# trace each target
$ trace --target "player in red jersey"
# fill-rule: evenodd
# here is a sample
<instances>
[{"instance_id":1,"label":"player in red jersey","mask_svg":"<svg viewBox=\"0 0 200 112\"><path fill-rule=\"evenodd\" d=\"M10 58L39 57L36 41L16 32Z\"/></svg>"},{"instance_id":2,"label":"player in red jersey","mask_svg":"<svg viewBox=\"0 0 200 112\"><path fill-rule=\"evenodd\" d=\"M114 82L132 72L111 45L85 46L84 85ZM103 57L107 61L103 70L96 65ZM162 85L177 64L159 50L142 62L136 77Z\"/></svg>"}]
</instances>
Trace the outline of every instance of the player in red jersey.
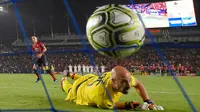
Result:
<instances>
[{"instance_id":1,"label":"player in red jersey","mask_svg":"<svg viewBox=\"0 0 200 112\"><path fill-rule=\"evenodd\" d=\"M164 76L164 65L160 65L161 76Z\"/></svg>"},{"instance_id":2,"label":"player in red jersey","mask_svg":"<svg viewBox=\"0 0 200 112\"><path fill-rule=\"evenodd\" d=\"M181 67L181 73L182 75L186 75L185 72L185 66L183 64Z\"/></svg>"},{"instance_id":3,"label":"player in red jersey","mask_svg":"<svg viewBox=\"0 0 200 112\"><path fill-rule=\"evenodd\" d=\"M167 74L167 75L171 75L169 73L168 66L166 65L164 65L164 72L168 73Z\"/></svg>"},{"instance_id":4,"label":"player in red jersey","mask_svg":"<svg viewBox=\"0 0 200 112\"><path fill-rule=\"evenodd\" d=\"M43 68L43 70L47 70L45 71L50 74L52 77L55 83L56 81L57 83L57 80L55 76L53 71L51 70L48 64L47 58L45 54L45 53L47 50L47 49L43 43L39 41L38 40L36 36L32 36L32 43L33 41L32 50L33 52L37 52L35 55L36 60L36 64L33 65L33 68L34 72L37 76L37 80L35 82L37 83L40 79L39 72L38 74L36 66L38 66L40 69Z\"/></svg>"},{"instance_id":5,"label":"player in red jersey","mask_svg":"<svg viewBox=\"0 0 200 112\"><path fill-rule=\"evenodd\" d=\"M192 72L192 67L189 63L187 66L187 70L189 74L190 73Z\"/></svg>"},{"instance_id":6,"label":"player in red jersey","mask_svg":"<svg viewBox=\"0 0 200 112\"><path fill-rule=\"evenodd\" d=\"M156 74L156 65L154 63L152 66L152 72L155 76Z\"/></svg>"},{"instance_id":7,"label":"player in red jersey","mask_svg":"<svg viewBox=\"0 0 200 112\"><path fill-rule=\"evenodd\" d=\"M149 76L151 74L150 65L147 65L147 72Z\"/></svg>"},{"instance_id":8,"label":"player in red jersey","mask_svg":"<svg viewBox=\"0 0 200 112\"><path fill-rule=\"evenodd\" d=\"M198 70L200 73L200 63L198 66Z\"/></svg>"},{"instance_id":9,"label":"player in red jersey","mask_svg":"<svg viewBox=\"0 0 200 112\"><path fill-rule=\"evenodd\" d=\"M141 75L145 75L145 69L143 65L141 65L140 68Z\"/></svg>"}]
</instances>

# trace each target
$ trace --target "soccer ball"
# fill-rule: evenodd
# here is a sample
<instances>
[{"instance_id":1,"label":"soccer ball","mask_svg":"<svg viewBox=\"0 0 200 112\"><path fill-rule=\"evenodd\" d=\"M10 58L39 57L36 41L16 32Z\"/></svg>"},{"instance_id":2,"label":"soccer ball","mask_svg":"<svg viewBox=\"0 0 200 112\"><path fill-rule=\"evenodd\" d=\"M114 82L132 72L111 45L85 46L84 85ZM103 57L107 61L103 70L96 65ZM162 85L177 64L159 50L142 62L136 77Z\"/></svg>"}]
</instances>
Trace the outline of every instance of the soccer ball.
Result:
<instances>
[{"instance_id":1,"label":"soccer ball","mask_svg":"<svg viewBox=\"0 0 200 112\"><path fill-rule=\"evenodd\" d=\"M139 50L143 43L145 38L144 33L145 35L145 29L137 14L125 6L112 4L111 5L107 5L100 7L96 10L94 12L90 17L88 20L86 27L87 39L88 37L89 42L95 50L98 50L98 52L104 55L115 58L122 58L130 56L137 52Z\"/></svg>"}]
</instances>

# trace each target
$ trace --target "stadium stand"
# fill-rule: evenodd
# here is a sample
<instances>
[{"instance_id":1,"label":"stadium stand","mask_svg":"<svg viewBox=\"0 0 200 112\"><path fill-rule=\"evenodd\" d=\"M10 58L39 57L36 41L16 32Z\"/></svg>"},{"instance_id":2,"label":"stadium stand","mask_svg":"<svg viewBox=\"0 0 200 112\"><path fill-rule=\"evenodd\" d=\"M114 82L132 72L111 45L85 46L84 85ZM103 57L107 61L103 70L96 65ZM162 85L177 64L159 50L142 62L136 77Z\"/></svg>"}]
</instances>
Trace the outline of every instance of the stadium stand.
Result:
<instances>
[{"instance_id":1,"label":"stadium stand","mask_svg":"<svg viewBox=\"0 0 200 112\"><path fill-rule=\"evenodd\" d=\"M192 72L196 73L199 69L200 65L200 49L195 48L200 40L198 37L200 37L199 28L193 27L189 29L184 28L164 29L156 31L157 30L151 30L152 34L156 36L156 40L160 45L165 54L165 57L168 61L170 65L174 65L178 67L180 65L184 65L186 69L188 66L192 66ZM159 66L164 65L160 59L159 56L149 42L148 37L145 41L146 45L137 53L129 58L123 59L123 61L112 59L109 58L96 53L93 54L96 62L98 66L104 65L107 71L114 66L119 64L125 66L133 71L139 69L139 66L144 65L144 66L156 64L154 65ZM32 65L30 61L31 57L26 53L24 54L20 54L12 56L0 56L0 61L2 62L0 65L0 73L32 73ZM49 62L55 66L55 71L60 72L68 68L69 65L90 65L88 56L84 53L65 53L67 52L54 53L48 52ZM81 39L78 38L78 35L59 35L56 37L43 37L39 39L45 43L50 51L58 50L63 51L61 50L81 49ZM26 51L26 44L21 40L17 40L12 43L13 48L9 48L3 45L0 46L0 53L13 53L22 52ZM170 45L175 45L177 44L182 45L181 48L173 48L175 47ZM184 48L184 45L192 45L191 48ZM83 36L83 40L87 40L86 36ZM22 63L19 66L18 63ZM183 33L184 31L184 35L182 35Z\"/></svg>"}]
</instances>

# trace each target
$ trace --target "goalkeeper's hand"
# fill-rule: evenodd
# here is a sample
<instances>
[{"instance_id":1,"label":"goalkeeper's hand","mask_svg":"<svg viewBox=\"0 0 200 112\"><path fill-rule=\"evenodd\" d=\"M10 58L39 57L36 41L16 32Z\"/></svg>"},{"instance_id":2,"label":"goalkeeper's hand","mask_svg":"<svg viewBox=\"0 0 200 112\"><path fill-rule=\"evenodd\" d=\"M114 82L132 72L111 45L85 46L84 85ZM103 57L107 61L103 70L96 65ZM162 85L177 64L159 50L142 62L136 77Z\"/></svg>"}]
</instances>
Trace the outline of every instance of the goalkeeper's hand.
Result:
<instances>
[{"instance_id":1,"label":"goalkeeper's hand","mask_svg":"<svg viewBox=\"0 0 200 112\"><path fill-rule=\"evenodd\" d=\"M163 107L159 105L155 105L152 100L148 100L144 101L143 105L141 105L141 109L144 110L164 110L164 108Z\"/></svg>"}]
</instances>

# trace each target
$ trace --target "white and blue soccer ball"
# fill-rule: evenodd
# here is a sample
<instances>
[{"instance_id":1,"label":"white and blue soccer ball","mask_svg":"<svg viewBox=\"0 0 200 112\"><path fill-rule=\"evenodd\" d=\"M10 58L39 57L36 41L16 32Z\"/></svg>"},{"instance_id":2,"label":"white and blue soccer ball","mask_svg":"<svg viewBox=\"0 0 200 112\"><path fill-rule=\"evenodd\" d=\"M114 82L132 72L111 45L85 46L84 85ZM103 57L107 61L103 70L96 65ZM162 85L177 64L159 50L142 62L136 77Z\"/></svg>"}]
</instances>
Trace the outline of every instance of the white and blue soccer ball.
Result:
<instances>
[{"instance_id":1,"label":"white and blue soccer ball","mask_svg":"<svg viewBox=\"0 0 200 112\"><path fill-rule=\"evenodd\" d=\"M124 6L120 5L110 4L112 5L107 5L100 7L96 10L94 12L90 17L87 22L86 31L89 42L95 50L98 50L98 52L104 55L115 58L124 58L132 55L138 51L141 47L143 44L145 37L145 29L136 12Z\"/></svg>"}]
</instances>

